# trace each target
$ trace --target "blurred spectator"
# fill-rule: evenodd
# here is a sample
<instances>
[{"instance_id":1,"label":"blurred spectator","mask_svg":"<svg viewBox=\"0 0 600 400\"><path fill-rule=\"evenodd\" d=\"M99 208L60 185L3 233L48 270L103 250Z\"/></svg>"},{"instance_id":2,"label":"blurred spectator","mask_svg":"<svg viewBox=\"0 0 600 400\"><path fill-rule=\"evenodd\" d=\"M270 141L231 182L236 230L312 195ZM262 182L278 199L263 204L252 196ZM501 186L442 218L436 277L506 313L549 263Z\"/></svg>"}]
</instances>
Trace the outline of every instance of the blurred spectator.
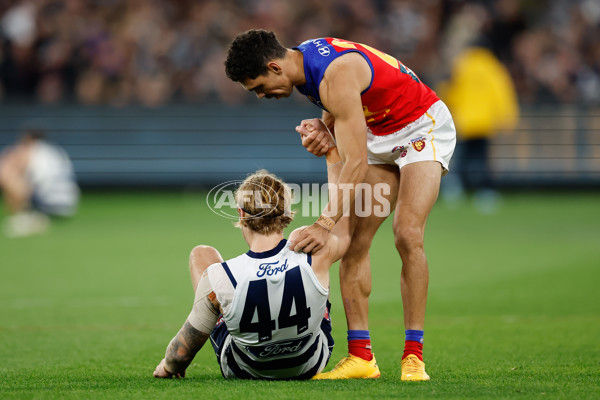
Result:
<instances>
[{"instance_id":1,"label":"blurred spectator","mask_svg":"<svg viewBox=\"0 0 600 400\"><path fill-rule=\"evenodd\" d=\"M457 130L457 145L453 161L453 173L448 175L442 186L442 196L448 202L452 203L463 199L466 190L474 191L475 204L479 211L486 213L494 212L498 205L499 195L494 189L489 162L489 146L492 136L502 130L514 129L518 123L519 113L519 106L514 84L507 69L494 54L491 49L497 47L490 40L490 14L486 8L477 4L468 4L456 13L450 23L454 28L454 36L448 36L445 56L451 66L450 79L439 84L438 94L447 104L453 116Z\"/></svg>"},{"instance_id":2,"label":"blurred spectator","mask_svg":"<svg viewBox=\"0 0 600 400\"><path fill-rule=\"evenodd\" d=\"M41 131L31 130L25 133L15 145L4 150L0 157L0 187L8 214L3 227L5 235L12 237L25 236L43 232L47 229L50 222L48 216L70 217L76 212L79 198L79 189L75 181L72 165L67 155L61 148L46 141Z\"/></svg>"},{"instance_id":3,"label":"blurred spectator","mask_svg":"<svg viewBox=\"0 0 600 400\"><path fill-rule=\"evenodd\" d=\"M76 101L85 104L108 104L118 106L134 103L155 107L170 102L194 102L221 101L229 103L252 101L252 96L240 95L234 84L225 77L223 66L227 45L237 32L258 27L275 31L283 42L299 43L307 37L333 36L362 41L391 54L422 72L420 77L431 85L445 75L444 63L463 34L475 24L480 26L491 42L492 49L513 75L522 102L600 102L600 2L596 0L562 0L540 1L503 0L312 0L290 2L281 0L134 0L115 1L83 0L8 0L0 4L0 96L7 99L33 99L45 103ZM462 11L469 6L478 6L486 12L478 21Z\"/></svg>"},{"instance_id":4,"label":"blurred spectator","mask_svg":"<svg viewBox=\"0 0 600 400\"><path fill-rule=\"evenodd\" d=\"M450 81L440 86L438 93L450 109L456 125L458 138L453 165L455 173L448 176L443 186L443 197L447 200L456 200L463 195L463 187L475 191L475 200L479 210L485 213L493 212L497 205L498 194L494 191L489 162L489 146L491 137L500 130L512 129L517 125L519 112L517 98L511 78L508 72L491 51L480 45L467 47L455 60Z\"/></svg>"}]
</instances>

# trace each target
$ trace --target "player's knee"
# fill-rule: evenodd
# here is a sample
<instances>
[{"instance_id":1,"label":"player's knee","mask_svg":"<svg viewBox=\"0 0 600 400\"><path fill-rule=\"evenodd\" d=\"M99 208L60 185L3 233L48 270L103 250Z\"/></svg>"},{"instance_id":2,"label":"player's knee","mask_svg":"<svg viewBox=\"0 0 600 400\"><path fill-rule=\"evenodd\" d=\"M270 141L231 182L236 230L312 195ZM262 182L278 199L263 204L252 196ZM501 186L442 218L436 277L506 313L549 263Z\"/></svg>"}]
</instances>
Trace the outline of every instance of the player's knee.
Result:
<instances>
[{"instance_id":1,"label":"player's knee","mask_svg":"<svg viewBox=\"0 0 600 400\"><path fill-rule=\"evenodd\" d=\"M347 250L342 259L343 260L349 261L363 258L368 256L370 245L371 247L372 238L368 238L355 232L351 239L347 241L346 246L347 246Z\"/></svg>"},{"instance_id":2,"label":"player's knee","mask_svg":"<svg viewBox=\"0 0 600 400\"><path fill-rule=\"evenodd\" d=\"M189 264L190 270L196 270L199 272L201 272L209 266L214 263L221 262L222 259L218 251L214 248L210 246L204 245L198 245L191 250L190 256L190 260Z\"/></svg>"},{"instance_id":3,"label":"player's knee","mask_svg":"<svg viewBox=\"0 0 600 400\"><path fill-rule=\"evenodd\" d=\"M396 248L401 255L409 253L416 250L422 250L424 246L424 233L422 228L412 225L406 225L395 227L394 230L395 244Z\"/></svg>"}]
</instances>

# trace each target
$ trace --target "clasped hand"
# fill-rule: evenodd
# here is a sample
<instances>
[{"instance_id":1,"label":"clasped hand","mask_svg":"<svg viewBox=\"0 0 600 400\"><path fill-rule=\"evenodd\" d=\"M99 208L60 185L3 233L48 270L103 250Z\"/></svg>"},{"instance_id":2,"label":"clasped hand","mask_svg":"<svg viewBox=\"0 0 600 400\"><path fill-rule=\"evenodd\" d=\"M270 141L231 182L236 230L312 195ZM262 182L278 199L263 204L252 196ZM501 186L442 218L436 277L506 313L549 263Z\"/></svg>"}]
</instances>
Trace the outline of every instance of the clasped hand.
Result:
<instances>
[{"instance_id":1,"label":"clasped hand","mask_svg":"<svg viewBox=\"0 0 600 400\"><path fill-rule=\"evenodd\" d=\"M327 127L321 119L315 118L301 121L300 125L296 127L296 131L301 134L302 144L309 152L319 157L325 155L330 148L336 146L334 139Z\"/></svg>"}]
</instances>

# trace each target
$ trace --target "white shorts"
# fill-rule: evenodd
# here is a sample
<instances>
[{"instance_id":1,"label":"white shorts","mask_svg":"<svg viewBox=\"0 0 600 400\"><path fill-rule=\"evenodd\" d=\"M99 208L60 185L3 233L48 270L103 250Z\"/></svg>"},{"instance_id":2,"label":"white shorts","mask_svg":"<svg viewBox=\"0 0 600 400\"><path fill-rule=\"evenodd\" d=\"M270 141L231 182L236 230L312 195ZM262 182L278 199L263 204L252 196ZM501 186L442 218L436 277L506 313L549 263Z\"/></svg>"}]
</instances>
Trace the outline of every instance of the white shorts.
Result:
<instances>
[{"instance_id":1,"label":"white shorts","mask_svg":"<svg viewBox=\"0 0 600 400\"><path fill-rule=\"evenodd\" d=\"M456 143L456 130L450 113L446 105L440 100L435 103L419 118L398 131L384 136L377 136L368 131L367 136L368 164L383 164L398 165L400 169L409 164L422 161L437 161L443 166L443 176L449 172L449 165Z\"/></svg>"}]
</instances>

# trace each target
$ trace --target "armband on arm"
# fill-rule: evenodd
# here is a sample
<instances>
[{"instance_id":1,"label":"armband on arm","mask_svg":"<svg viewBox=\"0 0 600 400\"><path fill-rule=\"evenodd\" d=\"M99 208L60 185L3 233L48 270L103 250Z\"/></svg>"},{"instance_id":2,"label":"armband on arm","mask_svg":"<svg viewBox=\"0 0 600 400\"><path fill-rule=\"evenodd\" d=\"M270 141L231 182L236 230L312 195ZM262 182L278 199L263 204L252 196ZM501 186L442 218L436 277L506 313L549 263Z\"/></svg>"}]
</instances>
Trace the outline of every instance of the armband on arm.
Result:
<instances>
[{"instance_id":1,"label":"armband on arm","mask_svg":"<svg viewBox=\"0 0 600 400\"><path fill-rule=\"evenodd\" d=\"M322 215L320 215L316 222L319 225L325 229L330 233L335 225L335 221L332 218Z\"/></svg>"}]
</instances>

